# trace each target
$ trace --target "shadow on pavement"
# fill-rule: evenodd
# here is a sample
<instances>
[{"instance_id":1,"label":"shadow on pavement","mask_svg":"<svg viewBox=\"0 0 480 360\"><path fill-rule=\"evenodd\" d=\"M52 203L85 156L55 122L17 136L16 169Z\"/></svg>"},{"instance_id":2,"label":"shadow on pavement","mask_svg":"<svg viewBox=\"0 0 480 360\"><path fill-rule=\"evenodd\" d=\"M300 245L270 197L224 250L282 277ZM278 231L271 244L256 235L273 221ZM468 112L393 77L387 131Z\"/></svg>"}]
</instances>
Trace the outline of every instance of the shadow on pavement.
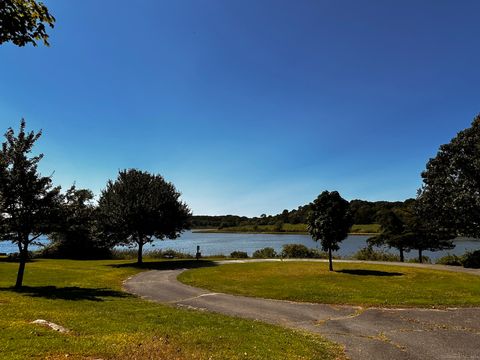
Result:
<instances>
[{"instance_id":1,"label":"shadow on pavement","mask_svg":"<svg viewBox=\"0 0 480 360\"><path fill-rule=\"evenodd\" d=\"M403 273L393 272L380 271L376 270L356 269L342 269L344 270L339 270L335 272L348 274L352 275L369 276L400 276L404 275Z\"/></svg>"}]
</instances>

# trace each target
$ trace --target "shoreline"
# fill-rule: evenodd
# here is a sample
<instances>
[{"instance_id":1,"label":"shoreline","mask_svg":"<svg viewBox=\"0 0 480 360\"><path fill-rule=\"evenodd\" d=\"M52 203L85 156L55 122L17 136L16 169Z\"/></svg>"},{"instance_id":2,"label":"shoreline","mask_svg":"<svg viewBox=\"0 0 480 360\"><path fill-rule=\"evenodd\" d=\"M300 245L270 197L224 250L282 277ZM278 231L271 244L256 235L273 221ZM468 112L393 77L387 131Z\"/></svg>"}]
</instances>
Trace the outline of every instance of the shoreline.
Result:
<instances>
[{"instance_id":1,"label":"shoreline","mask_svg":"<svg viewBox=\"0 0 480 360\"><path fill-rule=\"evenodd\" d=\"M284 231L280 232L270 231L234 231L215 229L191 229L192 233L209 233L232 234L255 234L259 235L263 234L278 235L309 235L309 232L291 231ZM380 234L378 233L364 233L355 232L347 234L354 236L372 236Z\"/></svg>"}]
</instances>

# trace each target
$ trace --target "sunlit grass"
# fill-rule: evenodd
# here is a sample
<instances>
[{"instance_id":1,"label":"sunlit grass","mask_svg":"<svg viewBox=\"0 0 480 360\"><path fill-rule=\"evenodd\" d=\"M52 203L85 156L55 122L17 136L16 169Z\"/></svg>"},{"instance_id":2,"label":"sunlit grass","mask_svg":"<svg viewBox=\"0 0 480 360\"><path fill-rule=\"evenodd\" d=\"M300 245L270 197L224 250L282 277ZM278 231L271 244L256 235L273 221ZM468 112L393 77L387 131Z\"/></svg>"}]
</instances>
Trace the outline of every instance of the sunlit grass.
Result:
<instances>
[{"instance_id":1,"label":"sunlit grass","mask_svg":"<svg viewBox=\"0 0 480 360\"><path fill-rule=\"evenodd\" d=\"M126 265L127 261L89 261L40 260L27 264L24 290L17 292L10 288L14 283L17 267L15 263L0 262L0 359L91 359L95 358L110 359L310 359L334 358L342 352L335 346L319 337L257 322L213 314L174 308L139 299L121 292L122 281L141 270L134 267L125 266L119 267L112 265ZM62 334L32 323L35 319L44 319L61 325L71 330L70 334Z\"/></svg>"},{"instance_id":2,"label":"sunlit grass","mask_svg":"<svg viewBox=\"0 0 480 360\"><path fill-rule=\"evenodd\" d=\"M273 263L256 263L234 264L190 270L181 274L179 280L187 284L216 291L251 296L298 301L337 304L349 304L371 306L419 306L423 307L436 306L480 306L480 276L452 272L396 266L344 263L334 263L335 272L328 272L328 263L310 262L275 262Z\"/></svg>"}]
</instances>

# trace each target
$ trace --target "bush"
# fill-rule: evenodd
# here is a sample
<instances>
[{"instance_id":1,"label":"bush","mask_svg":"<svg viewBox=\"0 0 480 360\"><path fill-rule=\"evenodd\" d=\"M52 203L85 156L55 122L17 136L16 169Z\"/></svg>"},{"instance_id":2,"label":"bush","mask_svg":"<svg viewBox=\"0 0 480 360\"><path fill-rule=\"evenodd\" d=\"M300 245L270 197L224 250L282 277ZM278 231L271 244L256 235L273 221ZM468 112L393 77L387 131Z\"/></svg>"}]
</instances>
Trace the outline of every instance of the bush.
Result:
<instances>
[{"instance_id":1,"label":"bush","mask_svg":"<svg viewBox=\"0 0 480 360\"><path fill-rule=\"evenodd\" d=\"M463 261L462 257L456 256L458 255L447 254L447 255L440 258L436 260L436 264L446 265L457 266L462 266L462 261Z\"/></svg>"},{"instance_id":2,"label":"bush","mask_svg":"<svg viewBox=\"0 0 480 360\"><path fill-rule=\"evenodd\" d=\"M480 250L477 250L472 252L468 252L462 256L462 262L464 267L467 268L480 268Z\"/></svg>"},{"instance_id":3,"label":"bush","mask_svg":"<svg viewBox=\"0 0 480 360\"><path fill-rule=\"evenodd\" d=\"M240 251L233 251L230 255L231 258L248 258L248 254L246 252Z\"/></svg>"},{"instance_id":4,"label":"bush","mask_svg":"<svg viewBox=\"0 0 480 360\"><path fill-rule=\"evenodd\" d=\"M192 259L195 257L192 255L187 253L183 253L172 249L168 249L164 250L150 250L145 252L144 255L145 258L156 259ZM111 258L119 260L130 260L137 259L137 255L138 253L137 249L115 249L111 251Z\"/></svg>"},{"instance_id":5,"label":"bush","mask_svg":"<svg viewBox=\"0 0 480 360\"><path fill-rule=\"evenodd\" d=\"M99 259L108 259L112 258L112 251L108 247L96 245L94 242L85 242L83 245L80 241L79 243L73 242L53 242L39 252L39 256L43 258L58 259L72 259L83 260L90 259L94 260Z\"/></svg>"},{"instance_id":6,"label":"bush","mask_svg":"<svg viewBox=\"0 0 480 360\"><path fill-rule=\"evenodd\" d=\"M400 261L400 259L399 255L391 254L384 251L376 251L372 249L372 247L367 246L357 251L352 257L352 258L357 260L378 261Z\"/></svg>"},{"instance_id":7,"label":"bush","mask_svg":"<svg viewBox=\"0 0 480 360\"><path fill-rule=\"evenodd\" d=\"M324 259L328 258L328 253L316 249L308 248L302 244L287 244L282 247L281 258L311 258Z\"/></svg>"},{"instance_id":8,"label":"bush","mask_svg":"<svg viewBox=\"0 0 480 360\"><path fill-rule=\"evenodd\" d=\"M273 248L269 247L266 247L255 251L252 256L254 258L274 258L277 256L276 252Z\"/></svg>"}]
</instances>

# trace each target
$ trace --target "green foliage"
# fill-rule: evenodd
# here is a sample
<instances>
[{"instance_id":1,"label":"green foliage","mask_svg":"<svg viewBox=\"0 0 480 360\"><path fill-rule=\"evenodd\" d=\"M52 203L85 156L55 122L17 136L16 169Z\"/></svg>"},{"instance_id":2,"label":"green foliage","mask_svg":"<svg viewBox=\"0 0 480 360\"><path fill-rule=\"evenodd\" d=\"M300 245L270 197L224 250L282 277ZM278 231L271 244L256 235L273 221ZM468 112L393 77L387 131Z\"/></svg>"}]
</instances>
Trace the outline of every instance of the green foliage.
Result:
<instances>
[{"instance_id":1,"label":"green foliage","mask_svg":"<svg viewBox=\"0 0 480 360\"><path fill-rule=\"evenodd\" d=\"M0 3L0 44L4 43L9 41L18 46L24 46L29 43L35 46L37 41L41 40L45 45L49 45L48 41L49 37L46 31L46 25L54 28L55 18L49 12L48 8L41 2L33 0L2 0Z\"/></svg>"},{"instance_id":2,"label":"green foliage","mask_svg":"<svg viewBox=\"0 0 480 360\"><path fill-rule=\"evenodd\" d=\"M480 115L473 120L471 127L459 132L448 144L441 145L436 157L429 160L422 175L424 185L421 191L423 205L429 215L429 219L432 227L445 230L465 236L480 237Z\"/></svg>"},{"instance_id":3,"label":"green foliage","mask_svg":"<svg viewBox=\"0 0 480 360\"><path fill-rule=\"evenodd\" d=\"M187 253L183 253L172 249L166 249L164 250L150 250L144 252L144 258L151 259L192 259L195 257L192 255ZM136 249L113 249L111 252L111 258L121 260L129 260L136 259L137 255L138 255Z\"/></svg>"},{"instance_id":4,"label":"green foliage","mask_svg":"<svg viewBox=\"0 0 480 360\"><path fill-rule=\"evenodd\" d=\"M357 251L352 257L352 258L357 260L372 261L400 261L400 257L397 255L392 254L382 251L377 251L373 250L373 248L369 246L367 246Z\"/></svg>"},{"instance_id":5,"label":"green foliage","mask_svg":"<svg viewBox=\"0 0 480 360\"><path fill-rule=\"evenodd\" d=\"M478 250L471 252L467 252L466 254L462 256L462 263L464 267L469 268L480 268L480 250Z\"/></svg>"},{"instance_id":6,"label":"green foliage","mask_svg":"<svg viewBox=\"0 0 480 360\"><path fill-rule=\"evenodd\" d=\"M440 258L435 261L436 264L446 265L455 266L462 266L463 264L463 258L453 254L448 254Z\"/></svg>"},{"instance_id":7,"label":"green foliage","mask_svg":"<svg viewBox=\"0 0 480 360\"><path fill-rule=\"evenodd\" d=\"M332 260L332 251L339 249L339 243L347 237L350 229L353 224L353 219L349 210L349 202L343 199L337 191L329 192L324 190L310 206L311 208L307 223L307 228L314 241L321 241L322 250L329 252L329 262L330 270L333 271Z\"/></svg>"},{"instance_id":8,"label":"green foliage","mask_svg":"<svg viewBox=\"0 0 480 360\"><path fill-rule=\"evenodd\" d=\"M52 181L50 177L42 177L37 170L38 165L44 155L29 156L35 143L42 133L25 132L26 123L22 118L18 135L10 127L5 134L6 141L2 145L0 153L0 240L11 241L19 247L20 261L16 287L22 287L25 264L28 257L28 246L41 236L47 234L54 230L58 222L60 195L60 187L52 187Z\"/></svg>"},{"instance_id":9,"label":"green foliage","mask_svg":"<svg viewBox=\"0 0 480 360\"><path fill-rule=\"evenodd\" d=\"M175 188L173 184L165 181L162 176L150 174L136 169L120 171L116 181L108 181L106 189L102 191L98 209L98 218L101 232L108 245L138 245L138 263L142 262L143 247L146 243L153 242L156 238L161 240L165 238L176 239L182 231L190 226L189 222L191 214L187 205L179 200L180 194Z\"/></svg>"},{"instance_id":10,"label":"green foliage","mask_svg":"<svg viewBox=\"0 0 480 360\"><path fill-rule=\"evenodd\" d=\"M246 252L240 251L233 251L230 255L231 258L240 258L238 259L244 258L248 258L248 254Z\"/></svg>"},{"instance_id":11,"label":"green foliage","mask_svg":"<svg viewBox=\"0 0 480 360\"><path fill-rule=\"evenodd\" d=\"M59 223L55 232L48 235L52 243L42 251L42 256L48 258L90 259L105 259L110 258L110 248L99 240L99 235L97 232L95 214L96 209L93 203L93 194L90 190L84 189L78 189L73 185L63 197L63 200L60 207L60 216Z\"/></svg>"},{"instance_id":12,"label":"green foliage","mask_svg":"<svg viewBox=\"0 0 480 360\"><path fill-rule=\"evenodd\" d=\"M302 244L286 244L282 246L281 258L309 258L324 259L328 258L328 254L324 252L320 251L316 249L308 248Z\"/></svg>"},{"instance_id":13,"label":"green foliage","mask_svg":"<svg viewBox=\"0 0 480 360\"><path fill-rule=\"evenodd\" d=\"M277 256L276 252L273 248L269 247L267 247L254 251L252 257L255 258L274 258Z\"/></svg>"},{"instance_id":14,"label":"green foliage","mask_svg":"<svg viewBox=\"0 0 480 360\"><path fill-rule=\"evenodd\" d=\"M309 258L311 253L310 251L305 245L301 244L284 244L282 248L281 257L284 258Z\"/></svg>"}]
</instances>

